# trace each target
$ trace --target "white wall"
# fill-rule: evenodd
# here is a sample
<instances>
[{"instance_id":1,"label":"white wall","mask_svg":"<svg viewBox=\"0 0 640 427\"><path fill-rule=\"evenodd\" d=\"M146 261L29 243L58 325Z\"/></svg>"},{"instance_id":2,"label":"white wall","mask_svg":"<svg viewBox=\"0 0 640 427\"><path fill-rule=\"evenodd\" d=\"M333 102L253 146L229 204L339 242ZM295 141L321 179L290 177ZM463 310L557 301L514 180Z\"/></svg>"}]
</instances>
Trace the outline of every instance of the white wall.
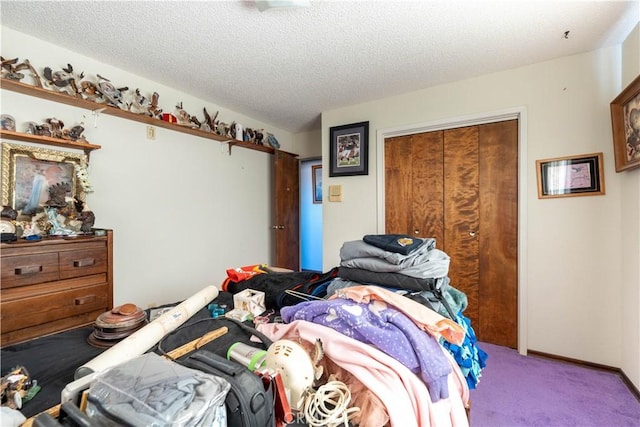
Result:
<instances>
[{"instance_id":1,"label":"white wall","mask_svg":"<svg viewBox=\"0 0 640 427\"><path fill-rule=\"evenodd\" d=\"M526 257L520 268L526 268L521 285L525 291L527 323L525 348L617 367L621 366L622 291L620 265L621 247L621 208L620 175L615 173L609 107L609 102L619 93L620 47L614 47L568 57L366 103L324 112L322 118L323 152L328 152L329 127L369 120L369 176L325 178L324 186L342 184L344 201L340 203L325 203L323 207L324 233L324 270L339 264L339 249L344 241L362 238L366 234L379 230L376 218L377 198L383 196L376 193L377 160L375 135L377 130L440 121L522 107L526 112L526 160L526 191L518 197L527 205L527 222L521 225L521 236L527 244ZM606 195L539 200L537 196L535 160L603 151ZM328 168L326 156L323 161L324 169ZM343 221L348 217L359 221Z\"/></svg>"},{"instance_id":2,"label":"white wall","mask_svg":"<svg viewBox=\"0 0 640 427\"><path fill-rule=\"evenodd\" d=\"M181 300L210 284L219 285L226 276L225 269L244 265L271 262L271 164L273 156L267 153L234 147L229 157L227 146L215 141L159 128L155 140L146 140L146 124L101 114L94 129L91 111L1 90L1 112L15 116L18 130L25 121L41 122L54 115L69 127L86 120L86 140L103 147L92 153L89 173L95 192L88 195L88 203L96 215L96 226L114 229L114 304L132 302L144 307ZM211 113L220 110L220 119L229 122L235 120L248 127L265 128L278 138L284 150L295 153L296 147L294 135L200 99L180 93L170 88L12 30L2 26L2 55L7 58L28 59L40 72L46 66L58 69L68 63L90 75L99 74L108 78L117 86L139 87L144 93L159 92L161 108L172 112L176 103L181 102L187 111L201 118L203 106Z\"/></svg>"},{"instance_id":3,"label":"white wall","mask_svg":"<svg viewBox=\"0 0 640 427\"><path fill-rule=\"evenodd\" d=\"M620 259L622 276L622 312L623 316L622 333L624 340L624 350L622 354L622 369L639 390L640 388L640 220L640 168L621 173L621 227L619 231L621 236L621 255ZM620 90L627 86L634 78L640 74L640 23L634 29L623 45L622 54L622 80Z\"/></svg>"}]
</instances>

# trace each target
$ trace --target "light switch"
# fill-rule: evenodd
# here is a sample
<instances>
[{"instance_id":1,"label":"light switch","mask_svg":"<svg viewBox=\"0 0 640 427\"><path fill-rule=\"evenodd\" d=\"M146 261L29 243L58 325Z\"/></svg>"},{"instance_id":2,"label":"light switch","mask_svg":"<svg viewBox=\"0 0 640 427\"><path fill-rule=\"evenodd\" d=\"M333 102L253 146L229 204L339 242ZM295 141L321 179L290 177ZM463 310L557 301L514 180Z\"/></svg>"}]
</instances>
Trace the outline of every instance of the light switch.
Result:
<instances>
[{"instance_id":1,"label":"light switch","mask_svg":"<svg viewBox=\"0 0 640 427\"><path fill-rule=\"evenodd\" d=\"M341 202L342 200L342 186L340 185L330 185L329 188L329 201L332 202Z\"/></svg>"}]
</instances>

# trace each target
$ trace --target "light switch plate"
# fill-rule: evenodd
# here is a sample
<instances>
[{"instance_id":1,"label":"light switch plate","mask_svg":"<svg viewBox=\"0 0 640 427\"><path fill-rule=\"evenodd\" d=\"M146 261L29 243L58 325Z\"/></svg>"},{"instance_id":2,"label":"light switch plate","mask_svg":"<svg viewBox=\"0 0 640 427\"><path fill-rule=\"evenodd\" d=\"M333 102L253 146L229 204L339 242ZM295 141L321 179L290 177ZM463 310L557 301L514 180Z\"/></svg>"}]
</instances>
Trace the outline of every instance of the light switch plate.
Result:
<instances>
[{"instance_id":1,"label":"light switch plate","mask_svg":"<svg viewBox=\"0 0 640 427\"><path fill-rule=\"evenodd\" d=\"M341 202L342 200L342 186L340 185L330 185L329 188L329 201L332 202Z\"/></svg>"}]
</instances>

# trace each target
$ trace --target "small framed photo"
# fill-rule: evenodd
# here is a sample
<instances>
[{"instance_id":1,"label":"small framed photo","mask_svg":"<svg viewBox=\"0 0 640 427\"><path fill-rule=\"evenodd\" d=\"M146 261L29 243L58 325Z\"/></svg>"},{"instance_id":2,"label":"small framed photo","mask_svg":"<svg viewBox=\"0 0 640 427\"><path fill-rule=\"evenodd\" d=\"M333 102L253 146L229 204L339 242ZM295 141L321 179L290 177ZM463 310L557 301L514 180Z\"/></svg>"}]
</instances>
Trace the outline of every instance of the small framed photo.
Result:
<instances>
[{"instance_id":1,"label":"small framed photo","mask_svg":"<svg viewBox=\"0 0 640 427\"><path fill-rule=\"evenodd\" d=\"M611 102L610 106L612 122L614 152L616 172L620 172L638 167L640 167L640 76L638 76Z\"/></svg>"},{"instance_id":2,"label":"small framed photo","mask_svg":"<svg viewBox=\"0 0 640 427\"><path fill-rule=\"evenodd\" d=\"M330 156L329 177L361 175L368 175L368 133L369 121L333 127L330 128Z\"/></svg>"},{"instance_id":3,"label":"small framed photo","mask_svg":"<svg viewBox=\"0 0 640 427\"><path fill-rule=\"evenodd\" d=\"M538 199L576 196L605 195L604 181L603 158L603 153L594 153L581 155L539 160L535 161L538 181Z\"/></svg>"},{"instance_id":4,"label":"small framed photo","mask_svg":"<svg viewBox=\"0 0 640 427\"><path fill-rule=\"evenodd\" d=\"M312 184L313 204L321 204L323 199L322 194L322 165L312 165Z\"/></svg>"}]
</instances>

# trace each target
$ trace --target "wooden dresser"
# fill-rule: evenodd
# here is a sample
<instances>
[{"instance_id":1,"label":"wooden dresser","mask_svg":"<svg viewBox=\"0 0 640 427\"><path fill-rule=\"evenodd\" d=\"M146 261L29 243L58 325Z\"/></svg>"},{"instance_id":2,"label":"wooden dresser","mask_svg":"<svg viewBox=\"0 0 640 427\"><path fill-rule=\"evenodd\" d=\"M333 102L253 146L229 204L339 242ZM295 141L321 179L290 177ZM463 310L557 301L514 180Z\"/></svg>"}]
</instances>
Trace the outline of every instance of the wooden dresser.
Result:
<instances>
[{"instance_id":1,"label":"wooden dresser","mask_svg":"<svg viewBox=\"0 0 640 427\"><path fill-rule=\"evenodd\" d=\"M0 244L1 269L0 298L0 347L20 342L61 331L92 324L100 314L113 308L113 231L106 230L106 236L48 238L35 242L20 241Z\"/></svg>"}]
</instances>

